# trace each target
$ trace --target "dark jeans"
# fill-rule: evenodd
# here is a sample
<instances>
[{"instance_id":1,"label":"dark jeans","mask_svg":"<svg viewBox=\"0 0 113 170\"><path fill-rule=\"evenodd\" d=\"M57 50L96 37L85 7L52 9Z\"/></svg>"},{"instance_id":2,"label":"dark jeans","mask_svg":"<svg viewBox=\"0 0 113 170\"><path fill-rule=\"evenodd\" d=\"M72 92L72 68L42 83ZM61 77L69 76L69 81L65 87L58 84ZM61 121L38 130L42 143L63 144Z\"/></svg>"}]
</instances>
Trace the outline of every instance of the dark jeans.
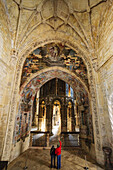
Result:
<instances>
[{"instance_id":1,"label":"dark jeans","mask_svg":"<svg viewBox=\"0 0 113 170\"><path fill-rule=\"evenodd\" d=\"M4 169L5 167L5 170L7 170L8 161L0 161L0 170Z\"/></svg>"},{"instance_id":2,"label":"dark jeans","mask_svg":"<svg viewBox=\"0 0 113 170\"><path fill-rule=\"evenodd\" d=\"M51 155L51 169L53 166L53 159L54 161L54 168L55 166L55 155Z\"/></svg>"},{"instance_id":3,"label":"dark jeans","mask_svg":"<svg viewBox=\"0 0 113 170\"><path fill-rule=\"evenodd\" d=\"M61 155L57 155L57 169L60 169L61 167Z\"/></svg>"}]
</instances>

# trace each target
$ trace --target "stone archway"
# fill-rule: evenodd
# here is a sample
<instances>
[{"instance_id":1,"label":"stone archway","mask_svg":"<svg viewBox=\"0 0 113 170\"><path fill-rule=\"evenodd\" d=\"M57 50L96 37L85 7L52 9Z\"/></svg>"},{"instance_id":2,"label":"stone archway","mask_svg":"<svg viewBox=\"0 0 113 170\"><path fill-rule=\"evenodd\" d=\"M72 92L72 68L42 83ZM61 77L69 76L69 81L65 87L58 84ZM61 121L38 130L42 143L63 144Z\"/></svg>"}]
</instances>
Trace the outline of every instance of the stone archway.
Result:
<instances>
[{"instance_id":1,"label":"stone archway","mask_svg":"<svg viewBox=\"0 0 113 170\"><path fill-rule=\"evenodd\" d=\"M88 100L89 94L88 90L86 87L83 83L83 82L78 80L76 76L65 69L62 69L58 67L54 67L56 68L46 69L44 70L39 74L30 80L24 87L20 94L20 98L18 115L16 117L15 126L14 137L14 141L12 141L16 144L18 140L22 140L24 142L27 137L29 136L31 124L32 116L32 109L34 98L36 94L40 87L48 81L54 78L59 78L64 81L71 85L76 95L76 96L78 103L80 103L82 102L80 98L79 94L83 93L85 98L89 105L89 98ZM64 120L64 125L61 126L65 126L65 121ZM19 123L19 127L17 127L18 125ZM19 122L17 121L18 119L19 121ZM28 147L28 142L27 145ZM18 128L18 132L17 130ZM63 121L62 122L63 124Z\"/></svg>"},{"instance_id":2,"label":"stone archway","mask_svg":"<svg viewBox=\"0 0 113 170\"><path fill-rule=\"evenodd\" d=\"M14 126L14 122L15 120L11 118L15 116L17 104L19 102L20 96L18 96L19 87L20 81L20 75L22 70L21 69L26 56L31 50L37 47L35 46L41 46L41 43L43 44L51 42L60 41L62 40L58 38L55 39L51 39L45 40L45 42L38 43L38 42L33 44L33 47L31 47L22 55L21 56L18 62L16 74L15 79L15 86L13 94L12 103L10 112L10 116L8 127L7 129L9 133L8 132L5 141L5 143L3 153L2 159L9 159L9 151L11 148L12 139ZM102 151L100 145L101 147L100 138L98 122L98 117L96 107L96 100L94 90L94 82L93 80L91 67L90 63L84 55L80 51L80 55L83 55L84 59L84 60L86 63L88 71L88 75L90 84L92 86L91 90L91 94L92 102L90 101L92 111L94 127L95 135L95 145L97 153L97 158L98 156L98 152ZM74 47L76 50L76 46L75 46L68 42L64 41L67 45L71 46L74 50ZM18 98L18 100L16 103L16 99ZM72 85L73 86L74 86L73 82ZM73 77L76 78L77 80L77 77ZM71 74L70 71L69 74ZM56 77L56 75L53 76ZM41 73L40 71L39 74ZM23 89L25 86L24 84L24 86ZM6 144L7 141L7 146ZM53 71L54 73L54 70ZM82 84L83 86L83 83Z\"/></svg>"},{"instance_id":3,"label":"stone archway","mask_svg":"<svg viewBox=\"0 0 113 170\"><path fill-rule=\"evenodd\" d=\"M15 86L12 93L11 102L10 100L11 105L10 109L8 111L8 123L6 132L6 136L4 141L3 158L4 159L8 159L10 154L9 154L11 150L11 145L13 133L14 123L14 118L17 112L18 103L19 101L18 97L19 87L19 77L21 73L21 69L22 63L19 57L17 68L17 72L15 74L15 83L14 81ZM95 133L95 144L97 152L97 160L99 160L100 164L102 159L100 158L102 154L101 150L102 146L102 141L104 137L103 137L99 128L100 121L99 120L99 116L97 112L96 98L95 91L95 86L93 76L92 72L90 62L90 58L87 63L87 65L89 64L88 68L89 74L89 79L91 87L91 99L92 109L93 121ZM47 35L45 38L44 31L41 35L39 31L39 33L38 36L33 39L32 38L33 36L27 36L30 34L25 34L25 37L26 38L28 37L28 40L22 43L24 44L21 44L21 42L18 46L21 54L18 54L23 58L27 57L25 53L27 52L29 53L29 49L35 48L36 46L41 45L49 41L49 35L46 31ZM52 31L51 41L56 41L59 39L60 41L64 41L64 39L67 44L69 44L68 40L69 41L74 43L72 45L74 49L75 48L74 44L77 43L76 35L73 33L76 32L76 28L74 31L71 36L71 32L70 35L68 29L59 31L55 29L51 31L47 31L50 33L50 36ZM82 24L78 24L81 29L82 29L83 35L86 35L87 35L87 32L84 28L83 30ZM73 12L73 7L72 9L70 4L69 13L72 14ZM89 41L89 36L85 37L89 42L88 45L92 44L92 41ZM82 45L80 47L80 44L82 44L82 41L80 41L79 48L81 51L81 48L84 48L84 44ZM67 20L64 19L64 24L67 25L67 21ZM43 19L41 22L42 25L44 22L44 26L45 26L45 22ZM85 46L87 53L86 55L88 55L88 53L87 46ZM68 38L64 38L62 40L62 37L65 37L66 33ZM68 25L69 24L73 25L73 23L69 22L70 20L68 21ZM64 32L65 30L65 33L64 34L60 32ZM17 59L18 56L14 57ZM21 36L24 37L24 34ZM94 61L95 63L95 59L94 57ZM83 36L80 38L84 37L85 36ZM63 34L62 35L62 36L59 35ZM58 38L61 37L61 39ZM58 34L55 33L57 32ZM21 35L21 34L17 34L20 35ZM17 41L18 43L18 38ZM32 44L31 42L32 39ZM67 30L67 34L66 32Z\"/></svg>"}]
</instances>

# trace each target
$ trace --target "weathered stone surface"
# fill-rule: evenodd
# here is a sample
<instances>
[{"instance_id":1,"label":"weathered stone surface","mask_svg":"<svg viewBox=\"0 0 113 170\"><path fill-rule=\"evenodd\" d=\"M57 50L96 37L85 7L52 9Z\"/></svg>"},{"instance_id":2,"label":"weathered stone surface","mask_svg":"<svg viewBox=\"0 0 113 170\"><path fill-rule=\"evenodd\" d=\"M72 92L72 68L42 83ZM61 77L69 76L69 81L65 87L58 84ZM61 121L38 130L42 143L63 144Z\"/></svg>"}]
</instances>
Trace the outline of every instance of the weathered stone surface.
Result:
<instances>
[{"instance_id":1,"label":"weathered stone surface","mask_svg":"<svg viewBox=\"0 0 113 170\"><path fill-rule=\"evenodd\" d=\"M25 59L33 50L48 43L55 42L62 42L76 51L83 59L87 67L90 90L90 95L91 109L93 120L94 136L95 142L96 158L99 163L103 164L103 159L102 146L107 145L111 146L113 142L113 119L112 117L113 111L112 107L113 103L112 99L113 93L113 56L112 52L113 42L113 38L112 34L113 30L113 23L112 25L113 17L113 4L111 0L104 1L98 0L88 0L83 1L73 0L51 0L43 1L39 0L29 1L24 0L20 2L19 0L9 0L7 1L0 1L0 143L0 158L2 155L2 159L10 159L10 152L13 147L12 142L14 127L15 117L18 112L18 107L20 98L19 91L22 70ZM19 154L19 147L17 147L17 151Z\"/></svg>"},{"instance_id":2,"label":"weathered stone surface","mask_svg":"<svg viewBox=\"0 0 113 170\"><path fill-rule=\"evenodd\" d=\"M47 170L51 169L50 167L51 163L51 159L49 153L50 155L50 150L42 150L34 149L30 149L26 151L20 156L8 165L8 170L20 170L24 168L25 166L25 162L29 170L30 169L34 169L32 170L38 169L42 169ZM71 148L68 150L62 150L61 153L61 169L65 170L69 169L73 170L74 169L83 169L87 166L89 170L103 170L103 168L99 167L94 160L91 159L91 157L81 150L76 148L76 152L73 147L71 150ZM57 164L57 159L56 161L56 166ZM86 162L85 159L85 155L86 157ZM27 158L27 162L24 161L26 161Z\"/></svg>"}]
</instances>

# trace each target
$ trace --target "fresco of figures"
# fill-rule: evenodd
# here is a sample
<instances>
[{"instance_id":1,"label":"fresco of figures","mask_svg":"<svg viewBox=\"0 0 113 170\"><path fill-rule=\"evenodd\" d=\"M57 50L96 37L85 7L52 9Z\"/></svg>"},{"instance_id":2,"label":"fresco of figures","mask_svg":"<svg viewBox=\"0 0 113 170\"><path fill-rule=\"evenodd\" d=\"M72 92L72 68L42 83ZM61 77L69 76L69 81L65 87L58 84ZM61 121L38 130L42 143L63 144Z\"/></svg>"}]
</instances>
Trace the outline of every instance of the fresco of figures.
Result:
<instances>
[{"instance_id":1,"label":"fresco of figures","mask_svg":"<svg viewBox=\"0 0 113 170\"><path fill-rule=\"evenodd\" d=\"M57 66L64 67L76 74L79 77L84 81L88 88L88 80L87 73L87 69L84 63L82 58L79 56L78 56L76 52L68 47L63 45L60 43L56 44L52 43L50 44L48 44L42 47L40 47L33 51L26 59L24 64L22 73L21 84L19 85L22 85L27 79L29 77L33 74L40 70L44 68L46 68L50 66Z\"/></svg>"}]
</instances>

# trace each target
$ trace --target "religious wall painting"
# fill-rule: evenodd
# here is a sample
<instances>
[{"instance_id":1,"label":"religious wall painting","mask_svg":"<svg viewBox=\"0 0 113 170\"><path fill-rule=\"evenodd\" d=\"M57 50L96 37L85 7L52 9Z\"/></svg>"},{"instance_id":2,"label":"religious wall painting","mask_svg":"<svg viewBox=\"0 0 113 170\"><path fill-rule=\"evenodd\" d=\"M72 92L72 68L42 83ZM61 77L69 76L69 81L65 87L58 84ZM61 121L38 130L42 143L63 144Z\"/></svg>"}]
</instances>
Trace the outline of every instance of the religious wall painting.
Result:
<instances>
[{"instance_id":1,"label":"religious wall painting","mask_svg":"<svg viewBox=\"0 0 113 170\"><path fill-rule=\"evenodd\" d=\"M60 47L59 49L58 45L51 46L50 44L50 47L47 48L47 54L49 59L53 61L57 61L60 60L60 54L59 56L60 52Z\"/></svg>"},{"instance_id":2,"label":"religious wall painting","mask_svg":"<svg viewBox=\"0 0 113 170\"><path fill-rule=\"evenodd\" d=\"M23 84L27 79L29 77L33 74L45 68L47 68L53 66L57 66L64 67L76 74L79 77L84 81L87 86L88 86L87 68L86 67L84 63L82 58L80 56L79 57L75 51L64 45L63 45L60 43L54 44L56 43L50 43L36 49L30 54L29 55L26 59L24 63L21 79L21 83L20 86L24 85Z\"/></svg>"},{"instance_id":3,"label":"religious wall painting","mask_svg":"<svg viewBox=\"0 0 113 170\"><path fill-rule=\"evenodd\" d=\"M24 141L26 137L30 136L29 135L30 127L30 121L29 121L31 117L30 112L23 112L22 115L23 119L22 117L21 130L21 139Z\"/></svg>"},{"instance_id":4,"label":"religious wall painting","mask_svg":"<svg viewBox=\"0 0 113 170\"><path fill-rule=\"evenodd\" d=\"M18 114L15 121L15 128L14 132L13 143L15 143L21 140L19 139L22 139L24 141L27 136L29 136L30 128L31 127L30 124L31 113L33 97L33 89L31 88L26 88L25 90L24 88L22 95L21 93L21 98L18 111Z\"/></svg>"},{"instance_id":5,"label":"religious wall painting","mask_svg":"<svg viewBox=\"0 0 113 170\"><path fill-rule=\"evenodd\" d=\"M20 121L20 116L18 114L16 117L15 123L16 121L15 126L15 130L13 136L14 136L13 141L14 144L16 142L14 141L19 141L20 139L20 135L19 130L20 132L20 125L19 127Z\"/></svg>"},{"instance_id":6,"label":"religious wall painting","mask_svg":"<svg viewBox=\"0 0 113 170\"><path fill-rule=\"evenodd\" d=\"M21 138L23 141L24 141L26 137L28 137L30 132L31 122L31 113L30 111L26 111L25 113L26 107L23 112L23 110L20 110L20 111L16 117L15 124L15 126L13 138L13 142L15 145L15 143L20 141Z\"/></svg>"},{"instance_id":7,"label":"religious wall painting","mask_svg":"<svg viewBox=\"0 0 113 170\"><path fill-rule=\"evenodd\" d=\"M33 74L42 69L46 67L46 65L42 60L42 59L38 57L33 55L34 54L30 54L26 59L24 65L22 73L21 81L21 85L26 81L28 77L29 77Z\"/></svg>"}]
</instances>

